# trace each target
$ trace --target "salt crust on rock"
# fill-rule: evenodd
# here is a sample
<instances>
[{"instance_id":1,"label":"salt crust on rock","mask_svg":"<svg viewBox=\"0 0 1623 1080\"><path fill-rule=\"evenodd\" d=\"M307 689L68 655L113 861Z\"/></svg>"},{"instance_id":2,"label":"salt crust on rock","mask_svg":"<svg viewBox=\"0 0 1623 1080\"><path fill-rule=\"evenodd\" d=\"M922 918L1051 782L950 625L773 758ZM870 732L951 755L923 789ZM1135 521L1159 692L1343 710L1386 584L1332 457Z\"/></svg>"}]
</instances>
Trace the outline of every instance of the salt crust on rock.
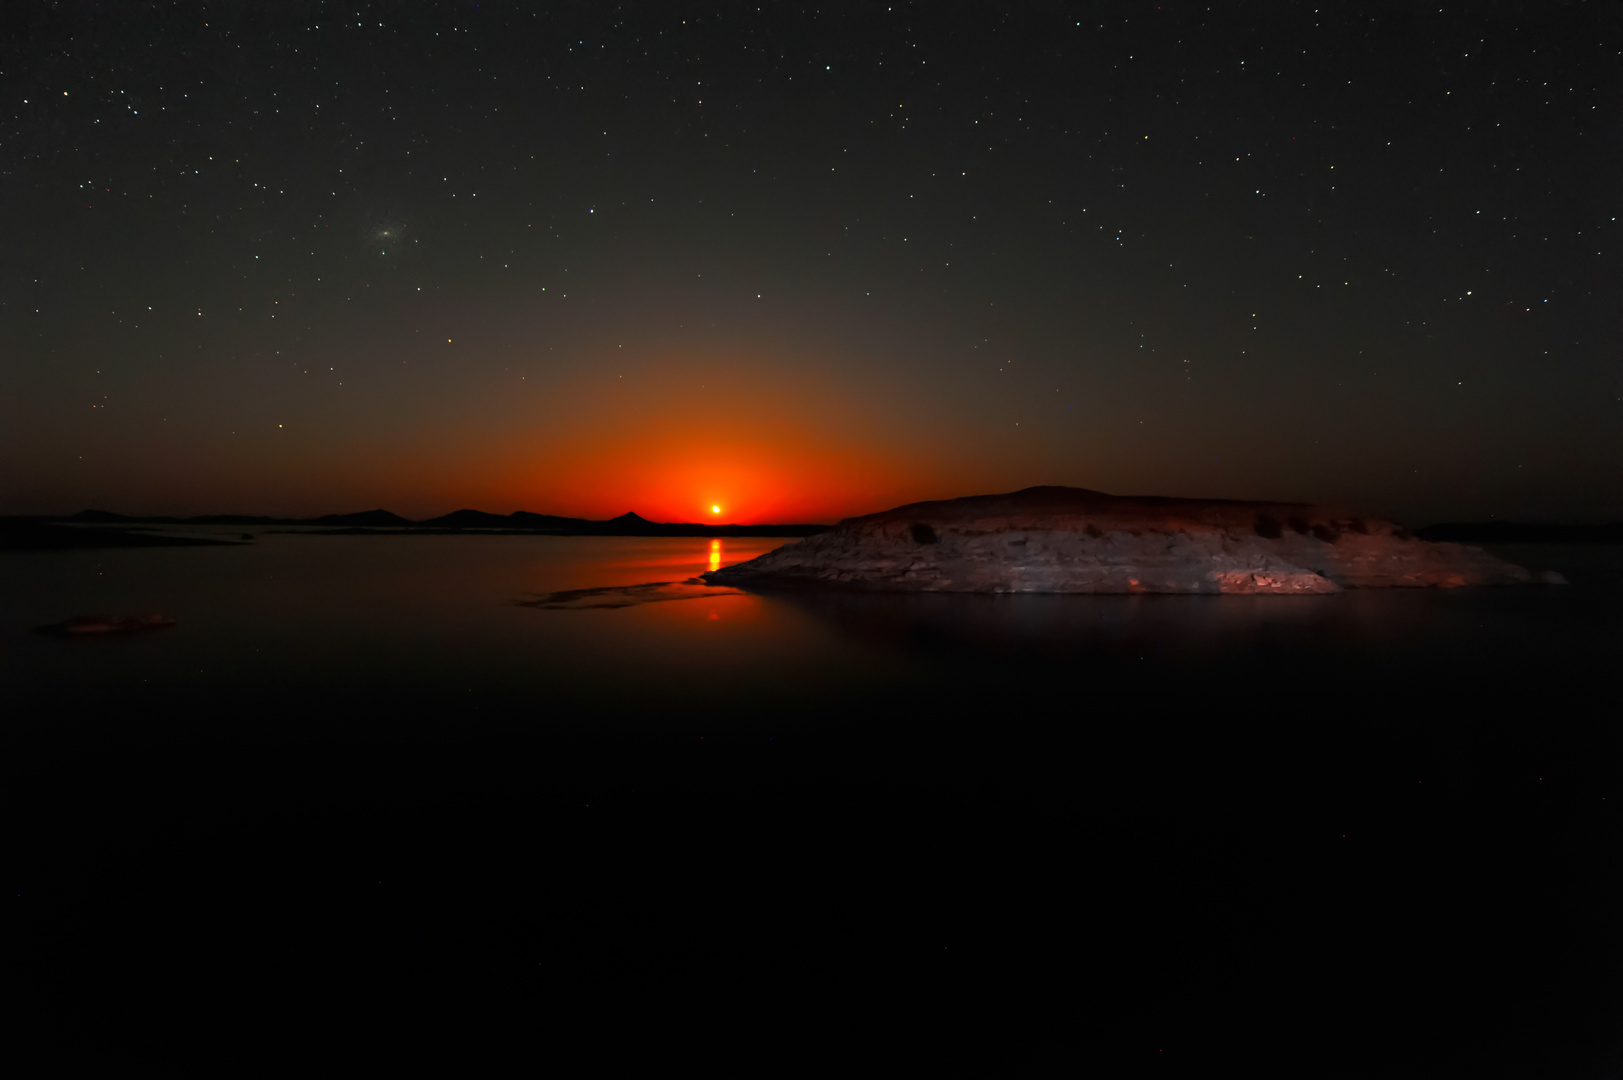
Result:
<instances>
[{"instance_id":1,"label":"salt crust on rock","mask_svg":"<svg viewBox=\"0 0 1623 1080\"><path fill-rule=\"evenodd\" d=\"M1450 587L1533 582L1530 573L1471 546L1421 541L1394 524L1308 504L1115 496L1079 488L1036 487L1012 493L918 503L840 522L835 528L749 561L702 575L712 585L995 593L1189 593L1306 594L1335 592L1348 587Z\"/></svg>"}]
</instances>

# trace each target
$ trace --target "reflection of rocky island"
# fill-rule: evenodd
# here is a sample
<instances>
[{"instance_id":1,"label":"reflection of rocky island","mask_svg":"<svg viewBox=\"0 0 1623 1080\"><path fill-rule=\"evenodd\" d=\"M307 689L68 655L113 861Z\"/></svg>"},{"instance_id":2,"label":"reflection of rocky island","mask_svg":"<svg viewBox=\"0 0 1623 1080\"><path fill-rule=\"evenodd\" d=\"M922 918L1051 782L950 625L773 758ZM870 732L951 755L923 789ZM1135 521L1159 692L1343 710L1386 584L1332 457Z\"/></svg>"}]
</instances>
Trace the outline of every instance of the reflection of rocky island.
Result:
<instances>
[{"instance_id":1,"label":"reflection of rocky island","mask_svg":"<svg viewBox=\"0 0 1623 1080\"><path fill-rule=\"evenodd\" d=\"M841 522L837 527L744 563L703 574L711 584L737 586L824 587L914 591L1072 593L1327 593L1346 587L1453 586L1532 582L1534 576L1477 548L1419 540L1397 525L1302 504L1116 496L1076 488L1036 487L1013 493L919 503Z\"/></svg>"}]
</instances>

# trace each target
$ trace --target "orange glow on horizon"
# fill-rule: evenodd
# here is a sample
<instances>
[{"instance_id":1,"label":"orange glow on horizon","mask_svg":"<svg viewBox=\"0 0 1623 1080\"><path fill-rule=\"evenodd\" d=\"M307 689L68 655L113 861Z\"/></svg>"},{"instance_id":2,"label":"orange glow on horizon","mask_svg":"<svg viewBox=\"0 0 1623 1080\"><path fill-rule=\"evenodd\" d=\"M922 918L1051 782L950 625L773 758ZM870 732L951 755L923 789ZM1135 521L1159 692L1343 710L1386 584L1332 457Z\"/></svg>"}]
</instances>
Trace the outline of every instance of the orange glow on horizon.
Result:
<instances>
[{"instance_id":1,"label":"orange glow on horizon","mask_svg":"<svg viewBox=\"0 0 1623 1080\"><path fill-rule=\"evenodd\" d=\"M925 486L881 447L828 448L795 431L780 432L775 438L750 432L731 433L731 437L693 431L685 424L672 423L665 430L633 434L616 441L606 434L500 455L530 462L486 479L486 503L603 520L630 511L652 520L669 522L722 521L743 523L830 522L925 496L915 493ZM719 489L729 492L725 502L706 495Z\"/></svg>"},{"instance_id":2,"label":"orange glow on horizon","mask_svg":"<svg viewBox=\"0 0 1623 1080\"><path fill-rule=\"evenodd\" d=\"M487 503L603 520L630 511L655 521L824 522L887 508L919 489L920 463L860 420L869 406L847 388L811 381L801 369L773 369L753 360L666 356L661 364L624 379L582 378L560 388L556 399L570 401L569 411L531 420L528 429L485 444L477 458L510 463L486 477ZM441 460L440 469L467 475L470 465Z\"/></svg>"},{"instance_id":3,"label":"orange glow on horizon","mask_svg":"<svg viewBox=\"0 0 1623 1080\"><path fill-rule=\"evenodd\" d=\"M945 464L935 434L880 410L888 403L881 387L855 386L812 374L816 357L787 360L765 348L748 355L667 353L644 361L641 367L585 368L555 382L544 399L511 399L494 408L481 400L477 435L456 427L395 443L397 453L353 481L359 494L328 496L334 506L395 503L424 517L463 507L507 513L517 510L603 520L631 512L658 522L827 523L913 501L991 488L972 475L987 470L986 462ZM309 471L330 470L329 458L310 457Z\"/></svg>"}]
</instances>

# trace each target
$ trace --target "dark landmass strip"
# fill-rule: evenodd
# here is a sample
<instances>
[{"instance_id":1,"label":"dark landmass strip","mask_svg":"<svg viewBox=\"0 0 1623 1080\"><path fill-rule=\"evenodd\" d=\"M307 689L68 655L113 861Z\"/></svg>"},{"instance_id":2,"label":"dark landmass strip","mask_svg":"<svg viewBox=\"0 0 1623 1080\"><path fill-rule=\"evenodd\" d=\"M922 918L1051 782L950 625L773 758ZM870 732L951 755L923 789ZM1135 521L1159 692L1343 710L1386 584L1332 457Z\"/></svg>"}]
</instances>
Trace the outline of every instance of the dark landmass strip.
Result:
<instances>
[{"instance_id":1,"label":"dark landmass strip","mask_svg":"<svg viewBox=\"0 0 1623 1080\"><path fill-rule=\"evenodd\" d=\"M311 524L336 526L383 527L402 527L414 525L411 521L386 510L377 509L369 511L347 514L330 514L314 519Z\"/></svg>"},{"instance_id":2,"label":"dark landmass strip","mask_svg":"<svg viewBox=\"0 0 1623 1080\"><path fill-rule=\"evenodd\" d=\"M93 525L229 525L236 526L276 524L294 520L252 515L206 515L190 517L158 516L129 516L101 510L85 510L66 518L45 518L40 520Z\"/></svg>"},{"instance_id":3,"label":"dark landmass strip","mask_svg":"<svg viewBox=\"0 0 1623 1080\"><path fill-rule=\"evenodd\" d=\"M76 525L95 525L96 529L59 529L63 532L82 532L91 535L77 542L43 546L144 546L139 543L106 543L92 538L114 533L108 526L240 526L320 527L329 535L364 535L494 533L520 533L546 535L684 537L805 537L824 531L830 526L808 523L774 524L655 523L630 512L611 519L600 521L518 511L506 516L466 508L425 521L413 521L379 508L359 513L326 515L314 518L284 518L246 515L156 516L129 516L101 510L85 510L66 518L11 519L45 525L55 521ZM219 543L212 540L189 541L152 538L154 543Z\"/></svg>"},{"instance_id":4,"label":"dark landmass strip","mask_svg":"<svg viewBox=\"0 0 1623 1080\"><path fill-rule=\"evenodd\" d=\"M411 527L384 529L359 527L322 529L320 535L530 535L621 537L691 537L714 538L770 537L800 538L824 531L830 526L809 524L712 526L699 523L651 523L645 528L616 527L605 523L589 523L587 528L475 527ZM273 529L267 532L308 533L306 529Z\"/></svg>"},{"instance_id":5,"label":"dark landmass strip","mask_svg":"<svg viewBox=\"0 0 1623 1080\"><path fill-rule=\"evenodd\" d=\"M1610 544L1623 543L1623 522L1580 525L1545 525L1504 522L1439 523L1415 531L1420 539L1437 542L1505 544L1514 543Z\"/></svg>"},{"instance_id":6,"label":"dark landmass strip","mask_svg":"<svg viewBox=\"0 0 1623 1080\"><path fill-rule=\"evenodd\" d=\"M240 546L238 541L201 537L180 537L136 532L115 528L86 528L58 525L40 519L18 518L0 518L0 550L55 550L173 546Z\"/></svg>"},{"instance_id":7,"label":"dark landmass strip","mask_svg":"<svg viewBox=\"0 0 1623 1080\"><path fill-rule=\"evenodd\" d=\"M465 509L417 522L383 509L306 518L222 514L193 516L129 515L90 509L62 518L44 516L0 518L0 550L45 550L79 548L219 545L237 542L215 538L165 536L113 528L109 526L198 526L319 527L328 535L523 533L547 535L687 537L807 537L828 531L832 526L808 523L750 525L652 522L632 512L602 521L520 511L505 515ZM1536 543L1623 544L1623 521L1594 524L1535 524L1504 522L1439 523L1414 530L1412 535L1425 541L1482 544ZM94 529L64 527L94 525Z\"/></svg>"},{"instance_id":8,"label":"dark landmass strip","mask_svg":"<svg viewBox=\"0 0 1623 1080\"><path fill-rule=\"evenodd\" d=\"M463 509L440 517L418 522L404 522L403 527L413 532L452 533L471 531L486 532L519 532L552 535L682 537L692 536L711 537L766 536L803 537L825 531L829 526L806 523L784 524L752 524L664 523L651 521L631 512L603 521L573 518L519 511L506 516L468 509Z\"/></svg>"}]
</instances>

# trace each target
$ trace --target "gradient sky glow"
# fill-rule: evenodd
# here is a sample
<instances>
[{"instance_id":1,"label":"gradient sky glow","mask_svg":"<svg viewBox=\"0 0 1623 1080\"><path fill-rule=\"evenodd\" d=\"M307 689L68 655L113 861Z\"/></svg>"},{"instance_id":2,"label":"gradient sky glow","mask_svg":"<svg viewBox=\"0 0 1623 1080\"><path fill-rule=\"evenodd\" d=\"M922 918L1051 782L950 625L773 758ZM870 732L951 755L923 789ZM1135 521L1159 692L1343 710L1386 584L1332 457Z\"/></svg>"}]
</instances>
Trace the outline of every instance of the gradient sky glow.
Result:
<instances>
[{"instance_id":1,"label":"gradient sky glow","mask_svg":"<svg viewBox=\"0 0 1623 1080\"><path fill-rule=\"evenodd\" d=\"M417 518L465 507L607 517L629 510L663 520L828 521L918 499L1058 483L1129 493L1335 502L1420 524L1451 518L1623 517L1623 342L1616 218L1623 204L1618 5L1225 4L855 4L834 6L520 3L53 5L17 2L0 20L0 512L328 513L383 507Z\"/></svg>"}]
</instances>

